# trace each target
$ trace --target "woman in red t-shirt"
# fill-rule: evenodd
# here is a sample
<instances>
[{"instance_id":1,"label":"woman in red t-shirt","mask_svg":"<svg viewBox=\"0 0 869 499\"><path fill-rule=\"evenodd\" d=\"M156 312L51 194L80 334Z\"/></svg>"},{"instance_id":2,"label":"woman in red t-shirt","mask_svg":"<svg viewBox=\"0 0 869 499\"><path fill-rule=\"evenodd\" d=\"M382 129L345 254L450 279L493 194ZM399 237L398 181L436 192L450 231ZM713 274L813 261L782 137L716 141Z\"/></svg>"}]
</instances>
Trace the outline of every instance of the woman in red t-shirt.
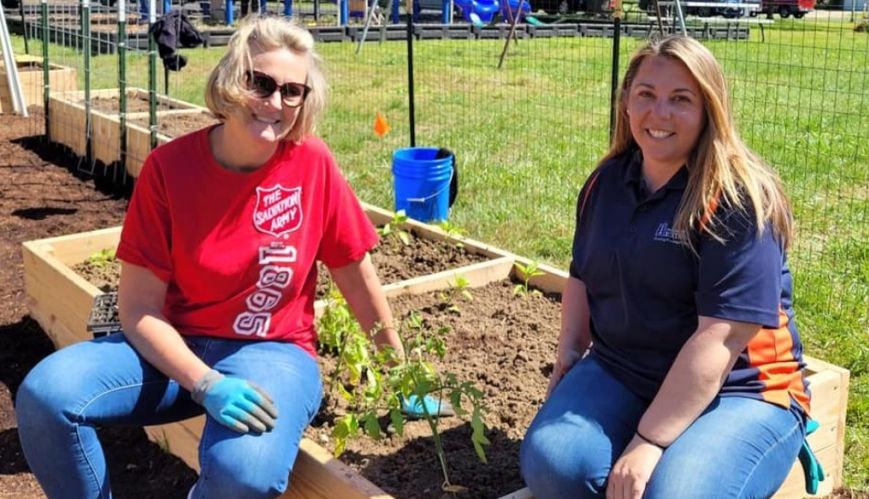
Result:
<instances>
[{"instance_id":1,"label":"woman in red t-shirt","mask_svg":"<svg viewBox=\"0 0 869 499\"><path fill-rule=\"evenodd\" d=\"M153 151L143 167L126 218L117 254L122 263L118 306L124 333L77 344L51 355L35 367L19 389L17 410L21 443L30 466L49 497L106 497L110 494L106 465L95 427L119 424L151 425L179 420L206 412L207 416L199 451L201 473L189 497L276 497L285 490L304 430L318 410L321 397L320 374L315 360L314 301L317 261L323 261L363 328L372 334L376 343L402 351L388 306L368 253L378 236L324 143L312 135L325 102L326 86L310 33L285 19L254 16L240 26L207 83L206 102L221 124L187 135Z\"/></svg>"}]
</instances>

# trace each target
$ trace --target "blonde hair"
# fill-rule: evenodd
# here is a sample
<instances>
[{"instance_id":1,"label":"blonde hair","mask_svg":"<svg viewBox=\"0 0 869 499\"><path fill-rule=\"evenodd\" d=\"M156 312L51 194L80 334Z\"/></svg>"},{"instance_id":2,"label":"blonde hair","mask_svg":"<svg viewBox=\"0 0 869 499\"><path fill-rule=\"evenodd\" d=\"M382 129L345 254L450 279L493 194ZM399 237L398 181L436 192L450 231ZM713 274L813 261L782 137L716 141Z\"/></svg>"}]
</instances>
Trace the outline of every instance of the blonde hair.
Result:
<instances>
[{"instance_id":1,"label":"blonde hair","mask_svg":"<svg viewBox=\"0 0 869 499\"><path fill-rule=\"evenodd\" d=\"M327 85L322 70L322 60L314 49L314 40L309 32L294 22L280 16L247 16L229 40L228 49L209 76L205 92L205 102L210 111L223 121L236 109L246 106L252 94L247 85L247 76L253 69L252 55L279 49L286 49L306 57L310 62L307 72L307 84L311 89L286 140L299 142L315 132L318 119L326 104Z\"/></svg>"},{"instance_id":2,"label":"blonde hair","mask_svg":"<svg viewBox=\"0 0 869 499\"><path fill-rule=\"evenodd\" d=\"M779 177L765 162L748 148L739 136L733 121L729 95L723 69L710 51L694 39L680 36L669 36L649 43L637 51L630 61L623 80L617 107L615 133L609 150L602 160L601 164L638 147L631 133L626 109L629 92L641 64L649 56L661 56L680 61L693 76L701 90L706 116L706 125L687 161L689 176L687 188L673 222L673 228L684 236L683 242L694 250L690 235L693 231L705 231L718 241L724 241L716 208L724 204L744 213L753 212L758 236L762 234L768 222L786 249L790 245L793 230L790 208Z\"/></svg>"}]
</instances>

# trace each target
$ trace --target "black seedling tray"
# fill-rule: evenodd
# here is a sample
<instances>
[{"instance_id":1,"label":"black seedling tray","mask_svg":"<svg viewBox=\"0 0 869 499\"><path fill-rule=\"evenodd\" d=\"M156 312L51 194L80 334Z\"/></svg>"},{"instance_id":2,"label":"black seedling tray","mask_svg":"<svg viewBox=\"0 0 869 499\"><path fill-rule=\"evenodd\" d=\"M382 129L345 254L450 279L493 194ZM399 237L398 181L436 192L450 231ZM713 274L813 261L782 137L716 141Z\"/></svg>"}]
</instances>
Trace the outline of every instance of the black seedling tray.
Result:
<instances>
[{"instance_id":1,"label":"black seedling tray","mask_svg":"<svg viewBox=\"0 0 869 499\"><path fill-rule=\"evenodd\" d=\"M111 292L102 294L95 297L93 306L88 317L87 330L92 333L95 338L122 331L121 323L119 319L117 305L117 292Z\"/></svg>"}]
</instances>

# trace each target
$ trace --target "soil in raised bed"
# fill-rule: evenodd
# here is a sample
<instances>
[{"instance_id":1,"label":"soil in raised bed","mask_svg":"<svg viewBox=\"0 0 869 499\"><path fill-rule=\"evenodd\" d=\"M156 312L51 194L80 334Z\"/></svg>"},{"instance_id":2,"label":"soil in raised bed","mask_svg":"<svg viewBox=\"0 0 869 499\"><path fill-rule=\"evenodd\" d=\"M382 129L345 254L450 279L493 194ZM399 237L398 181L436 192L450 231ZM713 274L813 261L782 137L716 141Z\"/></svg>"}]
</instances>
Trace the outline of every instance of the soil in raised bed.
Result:
<instances>
[{"instance_id":1,"label":"soil in raised bed","mask_svg":"<svg viewBox=\"0 0 869 499\"><path fill-rule=\"evenodd\" d=\"M560 313L559 296L534 294L523 297L513 295L514 282L504 280L471 290L473 300L457 299L458 312L448 310L438 292L390 299L390 305L398 318L414 310L433 328L448 326L451 332L447 340L447 355L436 367L455 373L460 380L472 382L485 393L487 436L492 443L486 450L489 464L483 464L477 458L470 439L470 425L458 417L443 418L440 428L450 468L451 482L469 488L457 497L480 498L497 498L525 487L518 469L518 452L521 439L543 400L555 357ZM365 437L351 441L341 459L387 492L401 499L436 499L443 496L440 486L443 480L430 431L424 420L405 425L404 436L393 435L377 442ZM345 400L326 394L320 414L306 435L330 449L334 446L330 438L334 416L346 412ZM334 360L324 356L321 362L326 387Z\"/></svg>"},{"instance_id":2,"label":"soil in raised bed","mask_svg":"<svg viewBox=\"0 0 869 499\"><path fill-rule=\"evenodd\" d=\"M396 237L384 237L372 252L371 256L382 284L388 284L479 262L485 261L488 257L468 251L463 247L458 247L449 242L426 239L410 231L410 245L405 245ZM93 263L88 260L74 266L74 271L105 292L116 291L120 272L120 263L113 259L108 262ZM318 264L318 277L316 295L318 300L326 297L331 281L328 271L322 264Z\"/></svg>"},{"instance_id":3,"label":"soil in raised bed","mask_svg":"<svg viewBox=\"0 0 869 499\"><path fill-rule=\"evenodd\" d=\"M118 113L120 106L120 100L118 96L98 96L91 98L92 109L109 113ZM147 94L130 94L127 99L127 113L138 113L149 112L149 102ZM182 109L188 109L188 107L175 103L165 101L157 99L157 111L164 111Z\"/></svg>"},{"instance_id":4,"label":"soil in raised bed","mask_svg":"<svg viewBox=\"0 0 869 499\"><path fill-rule=\"evenodd\" d=\"M207 113L201 112L200 113L182 114L176 114L165 116L161 116L158 120L157 131L162 134L172 138L176 138L209 126L219 122L216 118ZM131 121L134 124L145 128L149 128L149 122L147 118L137 118Z\"/></svg>"},{"instance_id":5,"label":"soil in raised bed","mask_svg":"<svg viewBox=\"0 0 869 499\"><path fill-rule=\"evenodd\" d=\"M90 260L74 265L71 269L105 293L117 291L120 274L120 261L115 258L97 263Z\"/></svg>"},{"instance_id":6,"label":"soil in raised bed","mask_svg":"<svg viewBox=\"0 0 869 499\"><path fill-rule=\"evenodd\" d=\"M421 236L411 229L408 233L410 244L405 245L395 234L379 238L381 242L371 251L371 258L380 280L384 285L456 268L488 260L489 257L469 251L464 247L451 242L428 239ZM320 299L325 297L331 282L327 269L319 264L316 297Z\"/></svg>"}]
</instances>

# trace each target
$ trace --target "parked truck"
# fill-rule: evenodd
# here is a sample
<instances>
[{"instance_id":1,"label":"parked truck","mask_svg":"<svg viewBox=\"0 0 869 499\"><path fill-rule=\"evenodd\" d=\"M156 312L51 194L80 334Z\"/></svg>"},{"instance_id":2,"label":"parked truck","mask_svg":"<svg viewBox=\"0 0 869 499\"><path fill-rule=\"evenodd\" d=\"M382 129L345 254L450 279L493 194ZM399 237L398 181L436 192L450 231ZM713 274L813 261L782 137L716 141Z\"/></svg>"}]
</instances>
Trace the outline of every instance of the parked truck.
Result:
<instances>
[{"instance_id":1,"label":"parked truck","mask_svg":"<svg viewBox=\"0 0 869 499\"><path fill-rule=\"evenodd\" d=\"M766 14L768 18L772 18L776 12L782 19L787 18L792 15L798 19L803 18L806 14L814 9L816 4L816 0L762 0L760 9L751 13L752 16L762 13Z\"/></svg>"}]
</instances>

